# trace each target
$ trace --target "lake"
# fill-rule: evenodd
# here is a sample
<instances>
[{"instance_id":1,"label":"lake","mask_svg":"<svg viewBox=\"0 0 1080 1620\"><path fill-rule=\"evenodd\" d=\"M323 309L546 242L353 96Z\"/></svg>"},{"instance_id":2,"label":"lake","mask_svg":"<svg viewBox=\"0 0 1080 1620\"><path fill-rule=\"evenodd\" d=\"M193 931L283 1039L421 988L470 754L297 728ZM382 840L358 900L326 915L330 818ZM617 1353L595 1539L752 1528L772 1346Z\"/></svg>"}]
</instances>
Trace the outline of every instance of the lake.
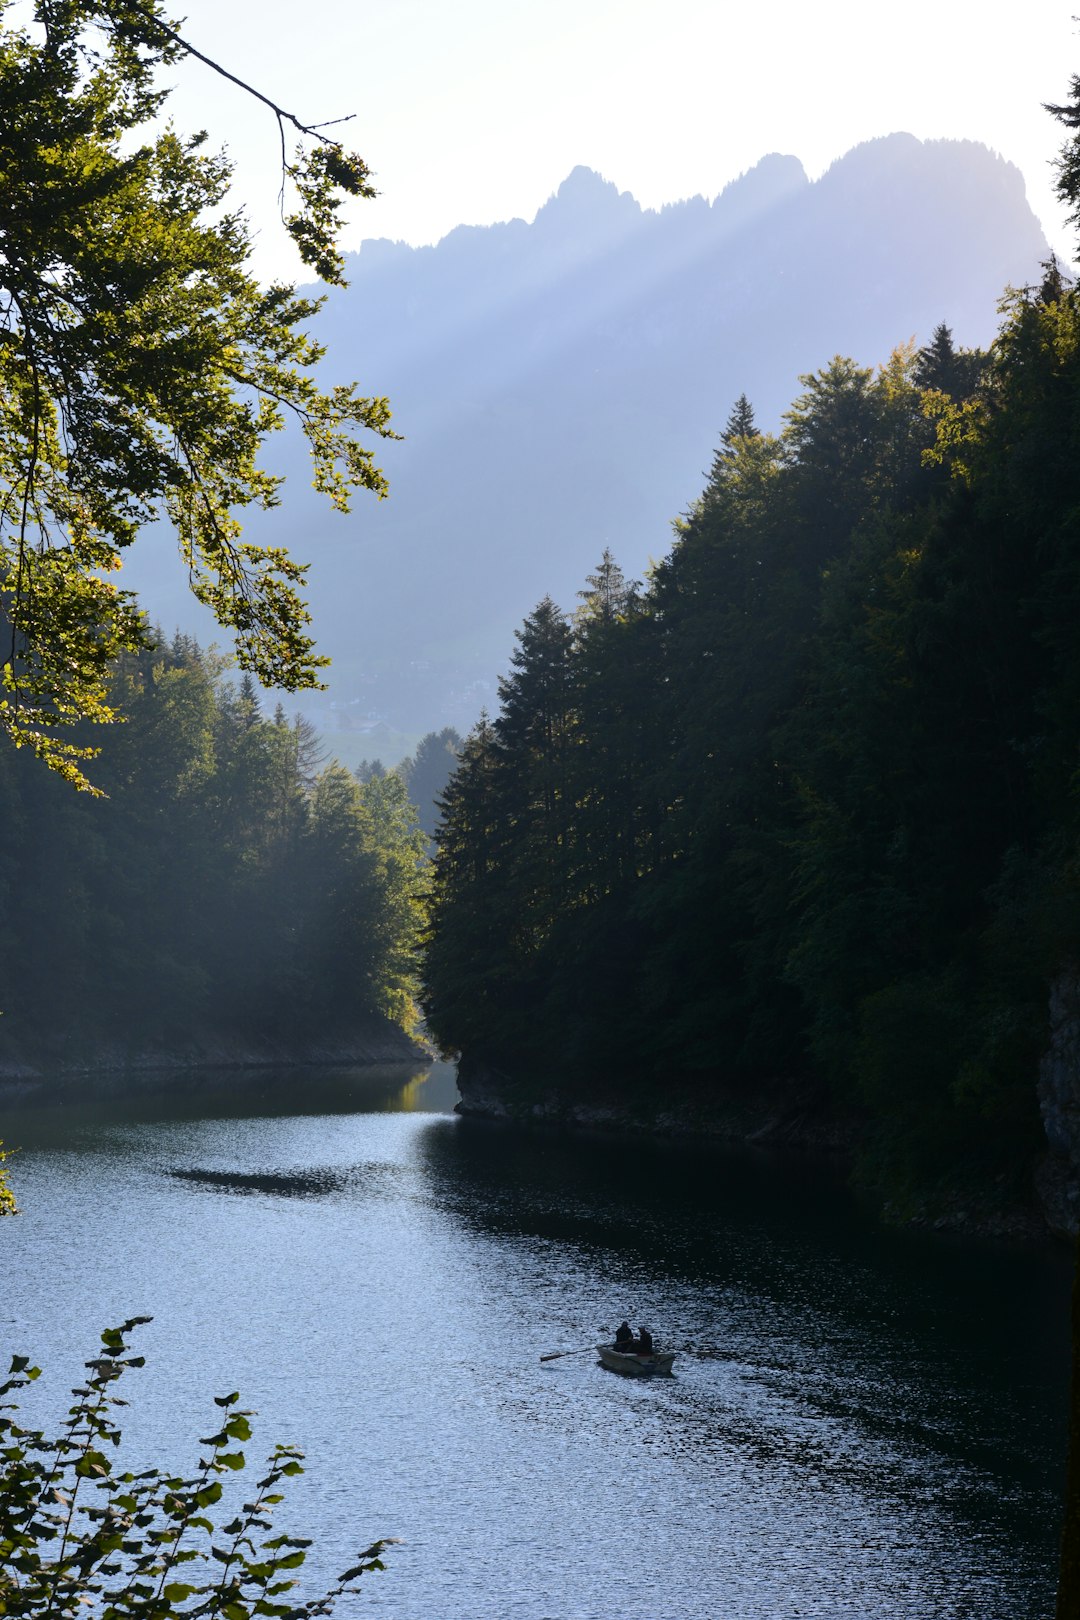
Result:
<instances>
[{"instance_id":1,"label":"lake","mask_svg":"<svg viewBox=\"0 0 1080 1620\"><path fill-rule=\"evenodd\" d=\"M0 1349L31 1354L44 1369L28 1412L58 1414L103 1328L138 1313L154 1316L138 1341L148 1366L129 1375L128 1460L191 1467L218 1396L234 1389L259 1413L248 1465L277 1439L301 1445L308 1467L279 1511L279 1528L316 1537L306 1587L335 1574L377 1534L400 1537L354 1609L407 1620L1035 1620L1052 1615L1066 1412L1070 1255L881 1229L837 1179L795 1160L512 1130L454 1116L453 1071L438 1064L427 1078L389 1071L173 1077L174 1092L120 1096L92 1086L62 1108L4 1107L0 1137L22 1150L8 1167L24 1213L0 1225ZM629 1380L600 1368L589 1348L625 1315L679 1353L671 1379ZM545 1352L585 1350L547 1363Z\"/></svg>"}]
</instances>

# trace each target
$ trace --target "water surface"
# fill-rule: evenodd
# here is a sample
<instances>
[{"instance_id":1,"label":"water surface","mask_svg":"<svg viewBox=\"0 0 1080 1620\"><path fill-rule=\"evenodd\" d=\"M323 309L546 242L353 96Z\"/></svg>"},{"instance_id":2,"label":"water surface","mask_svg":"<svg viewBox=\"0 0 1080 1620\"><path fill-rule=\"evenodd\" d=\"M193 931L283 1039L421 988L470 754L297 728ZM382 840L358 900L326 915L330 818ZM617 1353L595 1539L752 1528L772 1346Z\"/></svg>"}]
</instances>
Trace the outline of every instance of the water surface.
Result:
<instances>
[{"instance_id":1,"label":"water surface","mask_svg":"<svg viewBox=\"0 0 1080 1620\"><path fill-rule=\"evenodd\" d=\"M303 1446L309 1466L283 1510L282 1527L318 1538L313 1574L330 1577L378 1533L404 1538L357 1608L413 1620L1019 1620L1051 1616L1067 1361L1068 1257L881 1231L840 1187L796 1165L660 1146L518 1133L454 1117L452 1075L438 1067L429 1078L357 1072L179 1080L180 1094L84 1094L61 1109L5 1108L0 1136L23 1149L12 1170L24 1214L0 1227L0 1349L31 1353L47 1370L33 1394L40 1410L59 1410L102 1326L151 1313L124 1433L132 1460L191 1465L216 1395L236 1389L260 1415L252 1453L280 1438ZM672 1379L633 1382L602 1370L589 1352L542 1364L543 1352L589 1347L625 1314L681 1350Z\"/></svg>"}]
</instances>

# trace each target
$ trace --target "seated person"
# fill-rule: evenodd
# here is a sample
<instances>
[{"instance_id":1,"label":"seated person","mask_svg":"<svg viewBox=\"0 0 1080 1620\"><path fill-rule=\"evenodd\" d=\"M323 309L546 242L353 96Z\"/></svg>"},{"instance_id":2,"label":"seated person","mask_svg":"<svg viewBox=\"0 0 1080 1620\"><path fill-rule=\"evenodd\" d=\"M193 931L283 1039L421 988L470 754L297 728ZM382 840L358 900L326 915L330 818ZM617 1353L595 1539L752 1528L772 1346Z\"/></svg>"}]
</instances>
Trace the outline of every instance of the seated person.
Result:
<instances>
[{"instance_id":1,"label":"seated person","mask_svg":"<svg viewBox=\"0 0 1080 1620\"><path fill-rule=\"evenodd\" d=\"M654 1351L653 1338L646 1328L641 1327L637 1338L633 1345L633 1351L639 1355L652 1355Z\"/></svg>"},{"instance_id":2,"label":"seated person","mask_svg":"<svg viewBox=\"0 0 1080 1620\"><path fill-rule=\"evenodd\" d=\"M634 1339L633 1331L625 1319L615 1332L614 1349L622 1351L630 1351L633 1345Z\"/></svg>"}]
</instances>

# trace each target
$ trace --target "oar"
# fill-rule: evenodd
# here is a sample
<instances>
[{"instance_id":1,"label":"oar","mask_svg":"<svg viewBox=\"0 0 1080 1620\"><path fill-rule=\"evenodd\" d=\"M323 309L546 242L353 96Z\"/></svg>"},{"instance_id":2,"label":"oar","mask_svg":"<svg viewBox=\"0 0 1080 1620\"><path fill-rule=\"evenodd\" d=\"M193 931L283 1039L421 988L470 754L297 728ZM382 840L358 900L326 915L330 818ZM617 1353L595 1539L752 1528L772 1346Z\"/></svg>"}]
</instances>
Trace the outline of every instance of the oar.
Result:
<instances>
[{"instance_id":1,"label":"oar","mask_svg":"<svg viewBox=\"0 0 1080 1620\"><path fill-rule=\"evenodd\" d=\"M585 1347L581 1347L577 1349L560 1352L549 1353L541 1356L539 1360L544 1362L563 1357L595 1350L595 1347L591 1345Z\"/></svg>"}]
</instances>

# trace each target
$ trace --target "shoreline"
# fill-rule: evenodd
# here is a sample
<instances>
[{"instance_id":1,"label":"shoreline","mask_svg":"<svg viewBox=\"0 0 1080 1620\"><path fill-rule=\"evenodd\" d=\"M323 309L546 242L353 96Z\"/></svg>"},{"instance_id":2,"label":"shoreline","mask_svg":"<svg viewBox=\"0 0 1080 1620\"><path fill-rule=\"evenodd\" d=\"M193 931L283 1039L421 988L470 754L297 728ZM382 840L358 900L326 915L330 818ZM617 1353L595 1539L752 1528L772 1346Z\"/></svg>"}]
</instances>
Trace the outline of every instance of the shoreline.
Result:
<instances>
[{"instance_id":1,"label":"shoreline","mask_svg":"<svg viewBox=\"0 0 1080 1620\"><path fill-rule=\"evenodd\" d=\"M204 1071L256 1072L271 1069L306 1068L424 1066L434 1061L431 1049L407 1035L396 1026L387 1024L350 1035L294 1043L203 1037L186 1043L157 1046L121 1043L64 1041L69 1050L36 1051L0 1057L0 1100L37 1093L81 1079L100 1080L106 1077L136 1082L158 1076L194 1075Z\"/></svg>"},{"instance_id":2,"label":"shoreline","mask_svg":"<svg viewBox=\"0 0 1080 1620\"><path fill-rule=\"evenodd\" d=\"M466 1064L458 1079L460 1098L455 1111L463 1117L518 1129L636 1141L654 1140L678 1146L734 1150L820 1164L823 1170L852 1176L862 1136L861 1120L829 1112L818 1089L809 1085L777 1086L752 1100L726 1092L686 1094L662 1107L651 1106L639 1095L576 1099L553 1088L542 1093L487 1066ZM886 1225L977 1239L1055 1247L1077 1235L1053 1219L1058 1210L1044 1190L1052 1179L1050 1151L1036 1172L1029 1203L1000 1206L952 1188L911 1208L900 1208L896 1200L866 1189L881 1221Z\"/></svg>"}]
</instances>

